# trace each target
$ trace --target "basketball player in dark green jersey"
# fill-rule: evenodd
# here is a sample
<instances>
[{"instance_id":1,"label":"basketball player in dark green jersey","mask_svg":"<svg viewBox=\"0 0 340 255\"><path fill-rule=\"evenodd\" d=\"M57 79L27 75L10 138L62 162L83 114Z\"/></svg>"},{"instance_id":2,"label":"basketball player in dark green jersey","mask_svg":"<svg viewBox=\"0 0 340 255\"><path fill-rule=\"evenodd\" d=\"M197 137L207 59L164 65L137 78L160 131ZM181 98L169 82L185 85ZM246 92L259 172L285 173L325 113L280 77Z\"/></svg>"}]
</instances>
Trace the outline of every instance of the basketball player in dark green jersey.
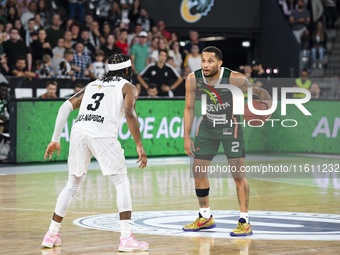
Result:
<instances>
[{"instance_id":1,"label":"basketball player in dark green jersey","mask_svg":"<svg viewBox=\"0 0 340 255\"><path fill-rule=\"evenodd\" d=\"M215 120L231 120L235 123L240 122L239 116L233 116L232 95L229 89L221 89L217 91L214 87L218 84L228 84L236 86L246 93L249 87L252 87L252 91L261 101L266 103L270 109L273 101L267 91L250 82L243 74L222 67L222 52L216 47L211 46L204 49L202 53L201 69L199 69L190 74L186 80L186 99L184 115L184 144L186 154L194 158L193 170L195 181L196 194L198 198L200 209L199 217L194 222L183 227L183 231L198 231L201 229L208 229L216 227L213 217L210 212L209 201L209 181L207 173L195 173L196 166L203 168L208 167L214 157L217 153L221 141L230 167L236 169L236 173L232 173L237 188L237 192L240 208L240 218L237 227L229 234L233 236L247 236L252 234L252 230L249 221L248 211L249 205L249 186L244 172L239 171L243 165L245 156L243 134L241 125L235 124L231 127L230 123L215 125ZM190 132L195 113L194 108L196 96L205 92L211 96L210 100L212 104L207 104L207 111L196 133L195 145L190 138ZM219 103L214 105L212 101L218 101Z\"/></svg>"}]
</instances>

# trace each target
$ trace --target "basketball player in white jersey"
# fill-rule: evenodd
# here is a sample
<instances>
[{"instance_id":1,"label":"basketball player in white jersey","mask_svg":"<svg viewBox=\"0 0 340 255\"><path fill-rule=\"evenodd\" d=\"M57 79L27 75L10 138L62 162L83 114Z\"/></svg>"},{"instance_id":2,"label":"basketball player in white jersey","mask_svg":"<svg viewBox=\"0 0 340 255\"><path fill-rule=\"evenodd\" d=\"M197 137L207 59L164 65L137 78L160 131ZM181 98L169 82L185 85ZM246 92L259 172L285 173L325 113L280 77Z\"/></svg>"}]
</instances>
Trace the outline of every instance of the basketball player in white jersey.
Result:
<instances>
[{"instance_id":1,"label":"basketball player in white jersey","mask_svg":"<svg viewBox=\"0 0 340 255\"><path fill-rule=\"evenodd\" d=\"M58 157L61 149L60 140L61 133L71 111L80 108L79 113L71 132L70 144L68 161L69 177L67 184L59 196L49 229L44 238L42 245L48 247L59 246L61 242L58 231L72 199L80 189L85 179L90 161L93 156L97 159L103 174L109 176L117 191L117 203L120 217L121 235L118 251L144 251L148 249L148 244L137 240L133 237L131 229L131 217L132 207L129 180L127 176L127 169L123 150L120 143L117 139L118 135L118 129L125 115L128 127L136 143L139 167L143 169L147 163L147 157L141 141L138 119L135 109L135 103L138 96L138 89L129 82L131 71L131 62L128 56L121 54L114 54L109 58L108 63L109 72L102 78L90 83L81 91L68 100L60 107L56 121L52 140L48 146L45 155L45 159L50 158L57 149Z\"/></svg>"}]
</instances>

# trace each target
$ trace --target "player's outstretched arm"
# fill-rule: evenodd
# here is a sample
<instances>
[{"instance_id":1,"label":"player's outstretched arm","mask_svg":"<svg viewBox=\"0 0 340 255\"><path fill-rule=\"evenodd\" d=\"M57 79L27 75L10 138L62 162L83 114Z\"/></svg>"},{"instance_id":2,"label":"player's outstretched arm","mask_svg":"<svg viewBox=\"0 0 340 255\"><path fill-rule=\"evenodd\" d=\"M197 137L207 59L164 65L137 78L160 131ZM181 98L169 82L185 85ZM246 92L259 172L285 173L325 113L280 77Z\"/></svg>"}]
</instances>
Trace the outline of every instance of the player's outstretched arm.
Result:
<instances>
[{"instance_id":1,"label":"player's outstretched arm","mask_svg":"<svg viewBox=\"0 0 340 255\"><path fill-rule=\"evenodd\" d=\"M143 169L147 164L147 156L143 147L140 134L138 118L135 109L135 104L138 97L138 89L133 85L128 83L126 84L125 84L122 90L124 98L125 98L124 103L125 115L128 127L135 142L137 147L137 152L139 156L137 163L140 162L140 163L139 167Z\"/></svg>"},{"instance_id":2,"label":"player's outstretched arm","mask_svg":"<svg viewBox=\"0 0 340 255\"><path fill-rule=\"evenodd\" d=\"M270 95L267 90L263 89L257 85L249 81L243 74L236 72L232 72L230 78L230 83L238 87L245 93L247 93L249 87L252 87L252 90L253 94L257 96L260 100L262 102L266 103L268 106L268 108L271 108L272 104L272 99Z\"/></svg>"},{"instance_id":3,"label":"player's outstretched arm","mask_svg":"<svg viewBox=\"0 0 340 255\"><path fill-rule=\"evenodd\" d=\"M48 146L45 153L44 158L47 159L47 158L51 159L55 150L57 150L57 157L58 155L59 157L61 148L60 143L60 139L61 133L63 129L71 111L79 108L84 94L85 88L83 90L79 92L71 98L70 99L65 101L59 109L55 125L54 134L53 132L52 140Z\"/></svg>"},{"instance_id":4,"label":"player's outstretched arm","mask_svg":"<svg viewBox=\"0 0 340 255\"><path fill-rule=\"evenodd\" d=\"M185 85L186 87L185 101L184 118L184 145L185 153L190 156L194 157L192 150L195 152L194 144L190 138L190 134L191 128L195 114L194 105L195 105L196 95L196 90L195 77L193 73L187 77Z\"/></svg>"}]
</instances>

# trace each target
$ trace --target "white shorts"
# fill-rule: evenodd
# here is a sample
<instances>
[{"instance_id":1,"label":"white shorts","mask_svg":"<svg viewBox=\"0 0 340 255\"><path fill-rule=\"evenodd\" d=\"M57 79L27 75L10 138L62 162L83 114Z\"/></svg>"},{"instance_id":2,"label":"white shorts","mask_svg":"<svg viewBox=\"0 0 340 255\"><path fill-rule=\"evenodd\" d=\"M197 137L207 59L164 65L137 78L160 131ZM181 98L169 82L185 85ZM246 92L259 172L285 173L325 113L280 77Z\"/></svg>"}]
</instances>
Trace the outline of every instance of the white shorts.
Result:
<instances>
[{"instance_id":1,"label":"white shorts","mask_svg":"<svg viewBox=\"0 0 340 255\"><path fill-rule=\"evenodd\" d=\"M98 162L102 171L103 175L122 174L126 174L127 170L126 163L124 155L124 149L121 148L121 144L117 139L112 137L104 138L91 138L85 131L78 129L72 129L71 133L69 153L68 162L69 174L79 177L87 173L89 163L92 157L94 156Z\"/></svg>"}]
</instances>

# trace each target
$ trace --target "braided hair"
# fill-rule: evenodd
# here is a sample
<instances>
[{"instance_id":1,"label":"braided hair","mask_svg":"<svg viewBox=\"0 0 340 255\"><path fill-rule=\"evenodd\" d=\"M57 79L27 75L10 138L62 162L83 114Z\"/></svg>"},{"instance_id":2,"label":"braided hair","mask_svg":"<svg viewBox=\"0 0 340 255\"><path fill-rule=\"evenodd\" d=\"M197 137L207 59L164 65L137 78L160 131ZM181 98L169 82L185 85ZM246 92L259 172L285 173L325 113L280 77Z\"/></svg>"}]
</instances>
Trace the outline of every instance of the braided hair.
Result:
<instances>
[{"instance_id":1,"label":"braided hair","mask_svg":"<svg viewBox=\"0 0 340 255\"><path fill-rule=\"evenodd\" d=\"M100 80L104 82L109 82L114 80L118 77L121 77L129 81L130 81L131 73L131 67L128 67L128 72L126 72L126 68L125 68L118 70L112 71L108 71ZM130 58L126 55L120 53L118 54L113 54L108 60L108 64L118 64L129 60Z\"/></svg>"}]
</instances>

